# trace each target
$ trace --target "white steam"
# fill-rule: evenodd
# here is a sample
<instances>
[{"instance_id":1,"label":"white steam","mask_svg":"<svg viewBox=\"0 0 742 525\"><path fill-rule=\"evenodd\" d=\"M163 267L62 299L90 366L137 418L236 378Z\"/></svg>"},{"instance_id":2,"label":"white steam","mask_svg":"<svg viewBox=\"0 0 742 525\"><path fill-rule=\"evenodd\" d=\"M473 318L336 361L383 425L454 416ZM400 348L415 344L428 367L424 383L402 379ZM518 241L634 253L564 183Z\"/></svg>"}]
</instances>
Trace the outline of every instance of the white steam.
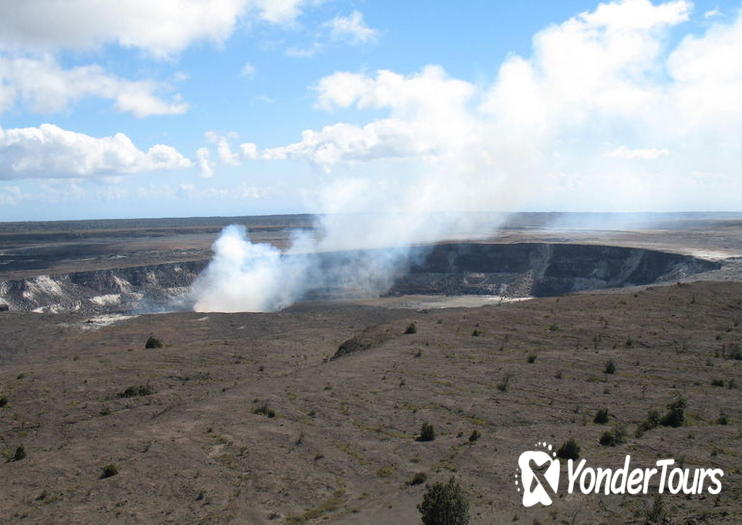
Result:
<instances>
[{"instance_id":1,"label":"white steam","mask_svg":"<svg viewBox=\"0 0 742 525\"><path fill-rule=\"evenodd\" d=\"M309 197L321 219L317 238L298 238L284 256L270 246L254 245L232 228L215 244L215 259L193 289L197 310L271 310L283 307L317 289L328 288L357 293L380 293L392 283L395 273L405 269L410 244L460 237L470 238L490 235L500 219L470 212L536 209L562 211L633 211L691 209L738 209L742 184L739 175L742 123L742 11L729 12L725 17L692 30L692 4L688 1L616 0L542 30L534 36L532 56L509 55L490 82L473 83L449 76L440 66L428 66L410 75L383 70L372 73L337 72L318 81L316 108L340 114L357 110L377 117L364 124L338 122L304 132L296 143L256 151L250 143L251 158L289 162L307 162L318 167L318 192ZM385 248L331 263L311 253Z\"/></svg>"},{"instance_id":2,"label":"white steam","mask_svg":"<svg viewBox=\"0 0 742 525\"><path fill-rule=\"evenodd\" d=\"M207 268L194 283L192 293L196 300L194 308L197 311L272 311L286 307L297 299L301 291L306 266L304 257L288 258L283 257L279 249L269 244L253 244L248 240L244 226L232 225L225 228L213 246L214 257Z\"/></svg>"}]
</instances>

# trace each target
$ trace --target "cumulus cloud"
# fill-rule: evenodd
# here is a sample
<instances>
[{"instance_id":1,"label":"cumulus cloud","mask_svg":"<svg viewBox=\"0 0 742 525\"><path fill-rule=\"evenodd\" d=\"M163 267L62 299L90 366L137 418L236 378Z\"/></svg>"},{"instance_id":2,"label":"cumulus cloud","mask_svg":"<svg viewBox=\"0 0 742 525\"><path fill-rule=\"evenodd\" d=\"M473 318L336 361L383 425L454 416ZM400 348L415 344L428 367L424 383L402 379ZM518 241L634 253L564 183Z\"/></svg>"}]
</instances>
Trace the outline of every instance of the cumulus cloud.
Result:
<instances>
[{"instance_id":1,"label":"cumulus cloud","mask_svg":"<svg viewBox=\"0 0 742 525\"><path fill-rule=\"evenodd\" d=\"M492 83L478 85L451 77L439 66L428 66L418 73L405 75L384 69L375 73L338 72L321 79L316 86L316 107L329 112L351 109L388 111L387 115L363 124L334 123L317 130L305 130L299 142L263 151L266 158L304 159L329 169L342 163L404 158L420 160L426 173L450 173L449 181L461 177L469 181L477 172L483 185L494 180L507 181L512 204L519 202L515 195L528 196L527 187L555 188L567 177L588 176L626 190L626 196L637 190L626 171L645 176L641 161L656 160L653 169L692 180L691 173L708 172L710 148L717 151L711 164L729 174L738 158L742 124L742 61L742 15L731 21L713 23L701 34L688 34L672 43L669 32L690 19L691 2L679 0L656 4L646 0L626 0L607 3L536 33L530 57L511 55L504 61ZM605 144L635 144L606 151ZM668 179L655 175L654 182Z\"/></svg>"},{"instance_id":2,"label":"cumulus cloud","mask_svg":"<svg viewBox=\"0 0 742 525\"><path fill-rule=\"evenodd\" d=\"M106 72L100 66L94 65L75 67L71 69L64 69L50 56L39 58L9 58L0 56L0 112L8 110L20 102L29 110L46 113L62 110L84 97L93 96L114 101L115 106L119 111L131 113L138 117L181 114L187 111L188 106L177 94L166 99L160 93L168 91L168 86L148 80L137 81L127 80Z\"/></svg>"},{"instance_id":3,"label":"cumulus cloud","mask_svg":"<svg viewBox=\"0 0 742 525\"><path fill-rule=\"evenodd\" d=\"M220 133L213 131L207 131L204 136L207 142L211 144L215 147L216 159L212 158L212 150L208 147L202 147L197 150L196 155L196 164L203 178L210 178L215 175L215 171L218 166L240 166L245 160L255 160L261 156L255 143L242 143L233 148L233 143L239 136L234 132Z\"/></svg>"},{"instance_id":4,"label":"cumulus cloud","mask_svg":"<svg viewBox=\"0 0 742 525\"><path fill-rule=\"evenodd\" d=\"M0 179L27 178L75 178L120 175L187 168L191 166L191 162L170 146L157 144L145 151L138 149L124 133L118 133L109 137L98 138L64 129L50 124L43 124L39 127L7 129L0 128Z\"/></svg>"},{"instance_id":5,"label":"cumulus cloud","mask_svg":"<svg viewBox=\"0 0 742 525\"><path fill-rule=\"evenodd\" d=\"M416 126L408 122L392 119L386 119L373 122L363 126L340 123L327 126L319 131L309 130L304 131L300 142L286 146L266 149L261 156L268 160L296 159L309 161L322 166L331 166L343 161L388 160L393 159L416 158L436 152L436 144L432 142L426 143L416 138Z\"/></svg>"},{"instance_id":6,"label":"cumulus cloud","mask_svg":"<svg viewBox=\"0 0 742 525\"><path fill-rule=\"evenodd\" d=\"M211 160L210 152L208 148L202 147L197 149L196 154L196 164L199 170L201 177L206 178L212 178L214 175L214 164Z\"/></svg>"},{"instance_id":7,"label":"cumulus cloud","mask_svg":"<svg viewBox=\"0 0 742 525\"><path fill-rule=\"evenodd\" d=\"M140 49L156 57L166 57L181 51L194 42L201 41L224 42L242 19L263 21L274 24L291 24L300 14L307 0L158 0L154 2L146 0L118 0L114 2L103 2L96 0L67 0L63 2L43 0L26 0L17 2L4 2L0 10L0 48L45 51L61 49L88 49L111 43Z\"/></svg>"},{"instance_id":8,"label":"cumulus cloud","mask_svg":"<svg viewBox=\"0 0 742 525\"><path fill-rule=\"evenodd\" d=\"M238 166L240 163L238 154L232 151L230 140L236 138L236 133L229 133L224 136L212 131L207 131L205 136L208 141L216 145L219 162L225 165Z\"/></svg>"},{"instance_id":9,"label":"cumulus cloud","mask_svg":"<svg viewBox=\"0 0 742 525\"><path fill-rule=\"evenodd\" d=\"M352 44L360 44L374 42L378 37L378 31L367 26L361 12L354 10L350 15L346 17L338 15L325 24L329 29L331 38L335 40L348 42Z\"/></svg>"}]
</instances>

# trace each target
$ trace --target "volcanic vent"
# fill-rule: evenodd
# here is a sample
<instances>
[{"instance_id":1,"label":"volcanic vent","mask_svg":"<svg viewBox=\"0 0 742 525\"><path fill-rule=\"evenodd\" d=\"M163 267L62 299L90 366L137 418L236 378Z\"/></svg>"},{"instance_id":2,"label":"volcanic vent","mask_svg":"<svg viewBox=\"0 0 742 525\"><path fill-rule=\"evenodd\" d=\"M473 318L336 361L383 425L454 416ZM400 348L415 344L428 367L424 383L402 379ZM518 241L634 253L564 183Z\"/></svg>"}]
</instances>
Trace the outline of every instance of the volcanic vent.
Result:
<instances>
[{"instance_id":1,"label":"volcanic vent","mask_svg":"<svg viewBox=\"0 0 742 525\"><path fill-rule=\"evenodd\" d=\"M361 289L326 277L352 274L357 267L372 268L366 261L379 259L384 250L321 253L313 255L315 272L325 277L312 281L318 284L304 292L303 299L351 298L372 293L380 295L493 295L505 297L551 296L574 292L681 280L695 274L721 268L721 263L684 255L629 247L567 244L531 243L502 244L464 242L411 247L400 257L392 273L374 282L374 287ZM190 286L208 261L189 262L37 276L32 278L0 281L0 302L15 311L60 312L114 312L162 310L185 307Z\"/></svg>"}]
</instances>

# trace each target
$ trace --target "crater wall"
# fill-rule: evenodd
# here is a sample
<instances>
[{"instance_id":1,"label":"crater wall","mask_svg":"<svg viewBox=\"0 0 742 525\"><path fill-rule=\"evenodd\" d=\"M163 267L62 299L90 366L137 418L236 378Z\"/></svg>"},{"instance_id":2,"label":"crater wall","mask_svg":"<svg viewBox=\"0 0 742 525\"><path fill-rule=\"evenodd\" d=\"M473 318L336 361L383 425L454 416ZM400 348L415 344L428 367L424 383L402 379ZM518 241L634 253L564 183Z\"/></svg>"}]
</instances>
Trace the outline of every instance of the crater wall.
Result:
<instances>
[{"instance_id":1,"label":"crater wall","mask_svg":"<svg viewBox=\"0 0 742 525\"><path fill-rule=\"evenodd\" d=\"M473 243L451 243L411 248L408 259L398 265L386 295L430 294L435 295L496 295L508 297L551 296L579 291L603 289L681 280L698 273L718 269L721 263L679 254L616 246L534 243L497 244ZM96 313L131 311L153 311L171 309L182 303L190 286L209 261L194 261L39 276L23 279L0 281L0 304L13 311L66 312L78 311ZM316 254L320 268L329 269L335 266L356 265L360 258L377 256L377 251ZM336 295L334 290L318 288L309 291L308 298L330 298Z\"/></svg>"}]
</instances>

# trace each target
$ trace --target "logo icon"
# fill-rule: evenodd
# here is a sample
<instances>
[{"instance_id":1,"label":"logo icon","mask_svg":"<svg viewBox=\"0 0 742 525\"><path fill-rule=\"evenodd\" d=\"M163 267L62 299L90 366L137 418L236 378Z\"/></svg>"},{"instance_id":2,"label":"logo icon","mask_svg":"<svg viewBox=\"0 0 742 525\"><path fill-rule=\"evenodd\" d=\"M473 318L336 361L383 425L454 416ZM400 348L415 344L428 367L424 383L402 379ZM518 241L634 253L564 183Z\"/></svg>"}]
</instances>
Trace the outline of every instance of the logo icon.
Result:
<instances>
[{"instance_id":1,"label":"logo icon","mask_svg":"<svg viewBox=\"0 0 742 525\"><path fill-rule=\"evenodd\" d=\"M539 442L534 445L538 449L523 452L518 459L518 467L515 477L515 483L518 491L522 491L522 503L524 507L531 507L539 503L547 507L553 503L552 498L558 490L560 471L560 463L552 446L544 442Z\"/></svg>"}]
</instances>

